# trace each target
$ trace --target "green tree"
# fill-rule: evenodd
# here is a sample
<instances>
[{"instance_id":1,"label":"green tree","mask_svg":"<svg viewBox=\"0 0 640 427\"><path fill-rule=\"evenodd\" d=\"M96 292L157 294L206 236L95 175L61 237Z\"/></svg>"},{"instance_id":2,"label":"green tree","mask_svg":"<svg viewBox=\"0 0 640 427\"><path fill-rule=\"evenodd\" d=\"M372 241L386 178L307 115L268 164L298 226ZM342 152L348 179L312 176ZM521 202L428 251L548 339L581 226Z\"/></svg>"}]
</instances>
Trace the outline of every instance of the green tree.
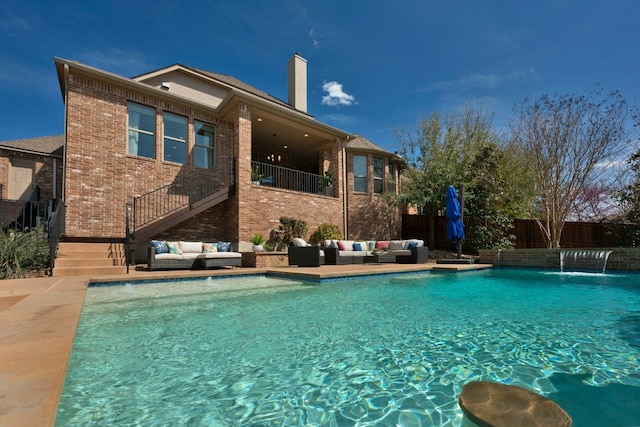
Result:
<instances>
[{"instance_id":1,"label":"green tree","mask_svg":"<svg viewBox=\"0 0 640 427\"><path fill-rule=\"evenodd\" d=\"M636 224L640 223L640 148L627 160L630 166L631 178L629 183L625 185L621 191L617 195L621 203L624 219L628 221Z\"/></svg>"},{"instance_id":2,"label":"green tree","mask_svg":"<svg viewBox=\"0 0 640 427\"><path fill-rule=\"evenodd\" d=\"M509 192L505 174L501 171L501 164L504 154L496 144L487 144L479 148L468 172L465 202L467 229L465 239L473 248L480 249L509 248L514 247L515 235L510 233L513 227L508 196Z\"/></svg>"},{"instance_id":3,"label":"green tree","mask_svg":"<svg viewBox=\"0 0 640 427\"><path fill-rule=\"evenodd\" d=\"M405 204L417 206L419 213L429 216L430 225L429 245L433 247L435 242L434 227L434 218L445 206L447 190L450 184L458 187L464 183L465 171L473 158L472 153L474 146L494 136L490 126L490 121L480 108L476 108L468 104L459 112L452 113L445 120L437 111L427 118L420 117L416 130L403 133L398 132L398 137L401 148L399 153L407 162L408 168L405 172L402 192L397 195L397 200Z\"/></svg>"},{"instance_id":4,"label":"green tree","mask_svg":"<svg viewBox=\"0 0 640 427\"><path fill-rule=\"evenodd\" d=\"M429 216L430 225L429 246L434 247L434 217L445 210L447 188L452 185L459 189L461 185L465 185L464 222L474 225L465 229L475 248L504 247L509 245L508 232L511 218L521 216L522 208L530 197L527 183L525 161L520 152L512 146L501 144L500 137L493 129L491 114L486 113L482 105L466 104L461 110L450 115L444 121L439 113L435 113L428 118L420 118L416 132L399 135L401 154L407 162L408 168L405 172L402 193L396 198L401 202L416 206L421 214Z\"/></svg>"},{"instance_id":5,"label":"green tree","mask_svg":"<svg viewBox=\"0 0 640 427\"><path fill-rule=\"evenodd\" d=\"M603 96L598 90L584 95L545 95L535 100L526 99L516 110L517 115L510 125L513 141L525 155L531 166L531 177L535 186L536 203L530 205L529 216L537 221L548 248L559 247L562 230L578 197L599 185L609 171L604 165L617 160L620 153L625 151L626 138L624 125L627 114L626 104L618 92Z\"/></svg>"}]
</instances>

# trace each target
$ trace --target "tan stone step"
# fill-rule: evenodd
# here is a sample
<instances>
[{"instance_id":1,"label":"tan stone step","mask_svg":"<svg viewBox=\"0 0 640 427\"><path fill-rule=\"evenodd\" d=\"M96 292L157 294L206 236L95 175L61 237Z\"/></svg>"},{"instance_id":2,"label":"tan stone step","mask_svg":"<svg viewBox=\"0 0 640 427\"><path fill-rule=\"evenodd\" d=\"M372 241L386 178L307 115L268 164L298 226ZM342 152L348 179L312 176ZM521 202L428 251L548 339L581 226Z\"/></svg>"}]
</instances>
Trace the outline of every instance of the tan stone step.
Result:
<instances>
[{"instance_id":1,"label":"tan stone step","mask_svg":"<svg viewBox=\"0 0 640 427\"><path fill-rule=\"evenodd\" d=\"M60 242L58 248L53 275L58 277L73 276L89 276L119 274L124 274L126 270L125 244L119 243L66 242Z\"/></svg>"},{"instance_id":2,"label":"tan stone step","mask_svg":"<svg viewBox=\"0 0 640 427\"><path fill-rule=\"evenodd\" d=\"M55 267L87 267L94 266L98 267L109 266L122 266L126 264L124 257L114 258L98 258L80 257L76 258L66 257L57 257L55 263Z\"/></svg>"},{"instance_id":3,"label":"tan stone step","mask_svg":"<svg viewBox=\"0 0 640 427\"><path fill-rule=\"evenodd\" d=\"M126 273L126 266L97 267L60 267L56 266L53 270L53 277L67 277L86 276L90 277L95 276L118 275Z\"/></svg>"},{"instance_id":4,"label":"tan stone step","mask_svg":"<svg viewBox=\"0 0 640 427\"><path fill-rule=\"evenodd\" d=\"M57 258L125 258L125 251L96 251L92 250L76 251L70 251L66 249L61 249L59 248L57 252Z\"/></svg>"}]
</instances>

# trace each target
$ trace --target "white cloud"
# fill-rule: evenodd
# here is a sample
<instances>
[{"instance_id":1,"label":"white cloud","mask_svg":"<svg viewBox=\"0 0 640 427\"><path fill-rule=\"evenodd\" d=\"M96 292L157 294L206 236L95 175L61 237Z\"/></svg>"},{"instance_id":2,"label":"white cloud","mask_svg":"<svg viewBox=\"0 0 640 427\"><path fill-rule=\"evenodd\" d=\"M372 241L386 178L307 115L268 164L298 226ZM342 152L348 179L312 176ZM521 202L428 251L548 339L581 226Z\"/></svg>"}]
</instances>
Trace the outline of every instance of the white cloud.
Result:
<instances>
[{"instance_id":1,"label":"white cloud","mask_svg":"<svg viewBox=\"0 0 640 427\"><path fill-rule=\"evenodd\" d=\"M501 74L491 73L475 73L453 80L434 82L420 88L419 92L428 92L444 90L453 88L470 87L478 87L493 88L504 82L509 81L525 79L528 77L537 78L537 70L532 66L528 71L520 70L516 70L510 73Z\"/></svg>"},{"instance_id":2,"label":"white cloud","mask_svg":"<svg viewBox=\"0 0 640 427\"><path fill-rule=\"evenodd\" d=\"M146 62L145 55L133 50L125 50L113 47L102 51L86 51L80 54L80 61L88 65L124 75L132 75L140 73L140 70L148 70L151 66Z\"/></svg>"},{"instance_id":3,"label":"white cloud","mask_svg":"<svg viewBox=\"0 0 640 427\"><path fill-rule=\"evenodd\" d=\"M323 90L329 94L322 97L322 104L330 106L341 106L339 105L349 106L355 103L355 97L352 95L350 95L343 91L343 85L335 81L332 81L323 83Z\"/></svg>"},{"instance_id":4,"label":"white cloud","mask_svg":"<svg viewBox=\"0 0 640 427\"><path fill-rule=\"evenodd\" d=\"M5 33L12 37L15 37L22 33L28 32L31 28L29 24L23 19L11 16L5 16L0 22L0 29Z\"/></svg>"},{"instance_id":5,"label":"white cloud","mask_svg":"<svg viewBox=\"0 0 640 427\"><path fill-rule=\"evenodd\" d=\"M309 35L312 41L314 47L316 48L320 45L318 40L314 29L313 28L309 31Z\"/></svg>"}]
</instances>

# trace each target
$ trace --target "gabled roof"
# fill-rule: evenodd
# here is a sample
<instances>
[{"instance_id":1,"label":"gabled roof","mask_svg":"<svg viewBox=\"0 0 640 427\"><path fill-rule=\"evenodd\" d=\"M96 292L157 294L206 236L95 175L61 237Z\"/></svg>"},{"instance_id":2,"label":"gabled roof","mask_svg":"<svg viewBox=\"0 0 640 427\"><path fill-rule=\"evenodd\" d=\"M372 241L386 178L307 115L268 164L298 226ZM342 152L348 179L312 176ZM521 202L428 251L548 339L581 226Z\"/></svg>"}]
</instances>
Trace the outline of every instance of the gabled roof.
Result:
<instances>
[{"instance_id":1,"label":"gabled roof","mask_svg":"<svg viewBox=\"0 0 640 427\"><path fill-rule=\"evenodd\" d=\"M208 77L222 82L255 95L296 111L300 112L299 110L295 110L291 105L273 96L250 85L232 76L212 72L193 67L186 66L181 64L176 64L181 67L188 69L194 72L202 74Z\"/></svg>"},{"instance_id":2,"label":"gabled roof","mask_svg":"<svg viewBox=\"0 0 640 427\"><path fill-rule=\"evenodd\" d=\"M361 151L384 154L384 155L388 156L391 154L394 159L404 165L404 160L396 153L392 153L388 151L367 139L362 136L358 134L354 134L352 139L350 139L346 142L345 147L348 150Z\"/></svg>"},{"instance_id":3,"label":"gabled roof","mask_svg":"<svg viewBox=\"0 0 640 427\"><path fill-rule=\"evenodd\" d=\"M62 157L63 153L64 135L59 135L47 136L23 139L13 140L0 142L0 148L8 149L21 152L58 157Z\"/></svg>"}]
</instances>

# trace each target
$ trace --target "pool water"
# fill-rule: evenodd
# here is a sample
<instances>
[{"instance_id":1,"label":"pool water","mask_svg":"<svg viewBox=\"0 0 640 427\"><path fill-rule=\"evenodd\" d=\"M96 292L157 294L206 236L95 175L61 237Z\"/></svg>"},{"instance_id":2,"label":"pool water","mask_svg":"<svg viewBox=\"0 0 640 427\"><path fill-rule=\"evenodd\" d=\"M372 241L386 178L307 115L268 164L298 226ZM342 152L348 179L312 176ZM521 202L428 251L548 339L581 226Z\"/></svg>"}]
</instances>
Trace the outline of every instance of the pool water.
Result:
<instances>
[{"instance_id":1,"label":"pool water","mask_svg":"<svg viewBox=\"0 0 640 427\"><path fill-rule=\"evenodd\" d=\"M640 275L563 274L526 270L495 269L457 274L425 273L367 277L318 283L263 277L252 277L89 288L56 421L59 426L115 425L290 426L467 426L457 402L463 384L477 379L524 386L553 400L571 415L576 426L627 426L640 424Z\"/></svg>"}]
</instances>

